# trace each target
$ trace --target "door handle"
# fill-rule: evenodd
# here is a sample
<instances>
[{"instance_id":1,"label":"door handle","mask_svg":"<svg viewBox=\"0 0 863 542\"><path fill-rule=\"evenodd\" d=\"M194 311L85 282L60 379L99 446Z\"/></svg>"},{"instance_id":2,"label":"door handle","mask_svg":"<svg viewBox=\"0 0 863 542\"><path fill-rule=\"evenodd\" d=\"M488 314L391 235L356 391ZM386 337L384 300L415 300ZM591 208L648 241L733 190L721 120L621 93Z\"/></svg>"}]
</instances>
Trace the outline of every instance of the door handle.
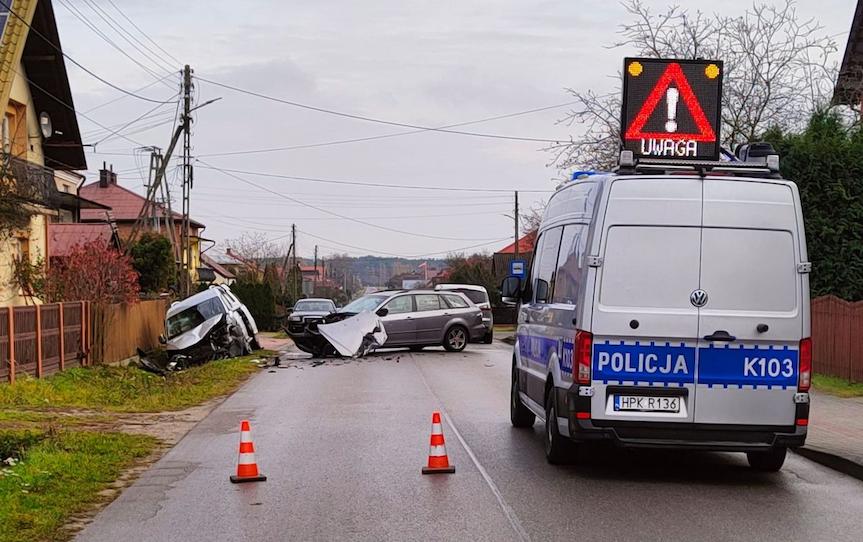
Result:
<instances>
[{"instance_id":1,"label":"door handle","mask_svg":"<svg viewBox=\"0 0 863 542\"><path fill-rule=\"evenodd\" d=\"M724 330L716 330L713 334L704 336L703 339L705 340L717 342L728 342L735 341L736 337L730 334Z\"/></svg>"}]
</instances>

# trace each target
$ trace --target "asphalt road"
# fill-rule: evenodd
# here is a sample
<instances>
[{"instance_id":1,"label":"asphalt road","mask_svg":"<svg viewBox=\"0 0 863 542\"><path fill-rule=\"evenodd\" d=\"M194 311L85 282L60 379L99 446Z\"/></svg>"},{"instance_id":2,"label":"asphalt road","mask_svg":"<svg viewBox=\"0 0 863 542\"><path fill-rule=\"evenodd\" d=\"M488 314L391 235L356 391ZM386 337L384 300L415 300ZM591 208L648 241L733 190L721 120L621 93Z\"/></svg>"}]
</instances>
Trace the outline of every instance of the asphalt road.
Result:
<instances>
[{"instance_id":1,"label":"asphalt road","mask_svg":"<svg viewBox=\"0 0 863 542\"><path fill-rule=\"evenodd\" d=\"M601 447L583 451L575 464L561 468L546 464L539 422L530 430L513 429L508 420L509 346L472 346L459 355L441 351L381 353L363 360L311 366L310 362L259 374L197 426L180 443L96 518L77 540L89 542L147 541L416 540L831 540L860 540L863 527L863 483L791 454L780 474L769 475L750 471L742 454L623 450ZM268 482L234 485L227 480L236 467L239 421L251 419L258 463ZM442 409L447 450L458 471L451 475L424 476L419 473L427 458L431 411Z\"/></svg>"}]
</instances>

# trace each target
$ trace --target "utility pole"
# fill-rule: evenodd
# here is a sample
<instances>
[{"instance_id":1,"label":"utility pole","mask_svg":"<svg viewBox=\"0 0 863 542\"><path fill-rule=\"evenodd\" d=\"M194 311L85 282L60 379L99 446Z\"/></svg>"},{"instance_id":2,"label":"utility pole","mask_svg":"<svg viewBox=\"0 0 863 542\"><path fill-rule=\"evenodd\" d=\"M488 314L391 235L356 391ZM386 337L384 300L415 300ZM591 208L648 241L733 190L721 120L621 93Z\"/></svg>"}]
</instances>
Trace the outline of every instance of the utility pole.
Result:
<instances>
[{"instance_id":1,"label":"utility pole","mask_svg":"<svg viewBox=\"0 0 863 542\"><path fill-rule=\"evenodd\" d=\"M160 149L156 147L150 147L151 152L148 176L148 180L145 186L148 193L154 188L156 174L158 173L162 157ZM158 205L152 205L150 218L152 221L152 226L155 231L161 233L161 227ZM163 200L161 204L165 204Z\"/></svg>"},{"instance_id":2,"label":"utility pole","mask_svg":"<svg viewBox=\"0 0 863 542\"><path fill-rule=\"evenodd\" d=\"M299 296L297 281L297 274L298 269L297 265L296 244L296 228L295 224L292 224L291 228L292 244L291 242L292 254L292 270L294 274L292 284L292 289L294 300L298 300Z\"/></svg>"},{"instance_id":3,"label":"utility pole","mask_svg":"<svg viewBox=\"0 0 863 542\"><path fill-rule=\"evenodd\" d=\"M191 161L191 120L190 116L192 88L191 77L191 70L189 65L185 65L183 72L183 167L182 198L181 265L181 289L184 298L191 294L191 284L192 278L190 273L192 257L192 250L190 236L190 193L193 182L193 169Z\"/></svg>"},{"instance_id":4,"label":"utility pole","mask_svg":"<svg viewBox=\"0 0 863 542\"><path fill-rule=\"evenodd\" d=\"M519 212L518 191L514 191L514 259L520 259L519 242Z\"/></svg>"},{"instance_id":5,"label":"utility pole","mask_svg":"<svg viewBox=\"0 0 863 542\"><path fill-rule=\"evenodd\" d=\"M314 250L314 269L313 286L312 295L314 296L316 292L318 279L318 245L315 245Z\"/></svg>"}]
</instances>

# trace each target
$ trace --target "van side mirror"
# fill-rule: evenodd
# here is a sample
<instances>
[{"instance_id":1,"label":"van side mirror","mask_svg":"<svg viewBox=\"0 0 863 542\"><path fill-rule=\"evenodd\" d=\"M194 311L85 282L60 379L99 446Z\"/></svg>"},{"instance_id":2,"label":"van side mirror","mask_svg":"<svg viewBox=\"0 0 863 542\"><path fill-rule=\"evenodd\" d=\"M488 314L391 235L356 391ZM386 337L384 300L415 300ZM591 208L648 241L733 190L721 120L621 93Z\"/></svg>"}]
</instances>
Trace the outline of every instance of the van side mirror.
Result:
<instances>
[{"instance_id":1,"label":"van side mirror","mask_svg":"<svg viewBox=\"0 0 863 542\"><path fill-rule=\"evenodd\" d=\"M537 303L548 303L549 286L548 282L542 279L536 279L535 294L535 299Z\"/></svg>"},{"instance_id":2,"label":"van side mirror","mask_svg":"<svg viewBox=\"0 0 863 542\"><path fill-rule=\"evenodd\" d=\"M387 316L388 312L389 312L387 308L381 308L377 310L376 313L379 317L383 317Z\"/></svg>"},{"instance_id":3,"label":"van side mirror","mask_svg":"<svg viewBox=\"0 0 863 542\"><path fill-rule=\"evenodd\" d=\"M521 278L516 276L508 276L503 281L500 288L502 301L505 304L510 305L514 305L516 304L521 293Z\"/></svg>"},{"instance_id":4,"label":"van side mirror","mask_svg":"<svg viewBox=\"0 0 863 542\"><path fill-rule=\"evenodd\" d=\"M167 342L167 340L164 334L160 334L158 338L158 340L160 344L165 345Z\"/></svg>"}]
</instances>

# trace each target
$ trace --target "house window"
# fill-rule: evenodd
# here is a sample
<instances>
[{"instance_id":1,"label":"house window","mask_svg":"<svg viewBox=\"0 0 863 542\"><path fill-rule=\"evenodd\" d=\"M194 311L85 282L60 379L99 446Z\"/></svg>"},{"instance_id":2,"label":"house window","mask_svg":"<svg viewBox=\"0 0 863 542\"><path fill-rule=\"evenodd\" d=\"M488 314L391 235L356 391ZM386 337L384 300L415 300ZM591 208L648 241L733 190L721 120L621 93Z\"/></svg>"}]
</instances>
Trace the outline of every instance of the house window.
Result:
<instances>
[{"instance_id":1,"label":"house window","mask_svg":"<svg viewBox=\"0 0 863 542\"><path fill-rule=\"evenodd\" d=\"M22 104L10 100L8 104L2 124L2 136L3 152L19 157L26 157L28 143L27 142L26 119L26 107Z\"/></svg>"}]
</instances>

